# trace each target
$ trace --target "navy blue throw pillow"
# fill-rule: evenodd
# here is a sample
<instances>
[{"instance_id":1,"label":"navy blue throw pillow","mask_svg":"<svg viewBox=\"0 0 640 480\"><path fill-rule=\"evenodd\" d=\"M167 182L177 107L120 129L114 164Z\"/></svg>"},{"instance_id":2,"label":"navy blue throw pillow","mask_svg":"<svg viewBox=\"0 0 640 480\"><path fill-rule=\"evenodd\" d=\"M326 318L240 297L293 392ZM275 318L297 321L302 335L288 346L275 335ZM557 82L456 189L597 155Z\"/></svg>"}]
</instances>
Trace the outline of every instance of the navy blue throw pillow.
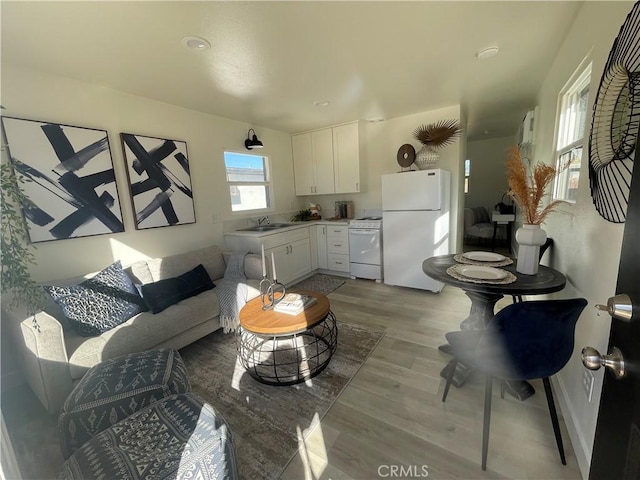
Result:
<instances>
[{"instance_id":1,"label":"navy blue throw pillow","mask_svg":"<svg viewBox=\"0 0 640 480\"><path fill-rule=\"evenodd\" d=\"M136 314L148 310L146 305L134 286L132 281L122 268L121 262L117 261L91 278L79 284L66 287L54 286L45 286L44 288L61 308L65 315L71 322L73 328L82 336L97 336L125 322Z\"/></svg>"},{"instance_id":2,"label":"navy blue throw pillow","mask_svg":"<svg viewBox=\"0 0 640 480\"><path fill-rule=\"evenodd\" d=\"M207 290L213 289L215 286L202 263L193 269L177 277L161 280L157 282L140 285L140 292L142 296L152 313L158 313L180 301L199 294Z\"/></svg>"}]
</instances>

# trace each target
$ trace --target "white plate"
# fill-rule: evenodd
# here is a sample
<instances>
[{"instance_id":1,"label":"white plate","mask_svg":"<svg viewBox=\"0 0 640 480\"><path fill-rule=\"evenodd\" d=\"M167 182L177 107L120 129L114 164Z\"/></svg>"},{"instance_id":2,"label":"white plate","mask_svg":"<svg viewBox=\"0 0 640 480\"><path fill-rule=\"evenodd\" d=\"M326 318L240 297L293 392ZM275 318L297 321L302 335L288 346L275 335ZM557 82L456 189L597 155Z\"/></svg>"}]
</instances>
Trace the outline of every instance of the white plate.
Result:
<instances>
[{"instance_id":1,"label":"white plate","mask_svg":"<svg viewBox=\"0 0 640 480\"><path fill-rule=\"evenodd\" d=\"M505 256L496 253L483 251L474 251L472 252L463 253L463 257L470 260L486 262L499 262L505 260L506 258Z\"/></svg>"},{"instance_id":2,"label":"white plate","mask_svg":"<svg viewBox=\"0 0 640 480\"><path fill-rule=\"evenodd\" d=\"M474 279L487 280L499 280L504 279L507 275L507 271L491 267L480 266L472 265L466 265L458 268L458 272L466 277Z\"/></svg>"}]
</instances>

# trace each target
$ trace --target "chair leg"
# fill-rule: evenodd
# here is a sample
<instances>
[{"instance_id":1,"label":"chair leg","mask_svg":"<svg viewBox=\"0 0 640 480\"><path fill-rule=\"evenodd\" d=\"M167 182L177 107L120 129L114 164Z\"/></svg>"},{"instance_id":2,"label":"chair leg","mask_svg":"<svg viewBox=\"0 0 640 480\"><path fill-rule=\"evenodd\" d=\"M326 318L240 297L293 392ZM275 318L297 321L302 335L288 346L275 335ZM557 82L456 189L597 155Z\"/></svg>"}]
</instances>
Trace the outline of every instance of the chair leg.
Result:
<instances>
[{"instance_id":1,"label":"chair leg","mask_svg":"<svg viewBox=\"0 0 640 480\"><path fill-rule=\"evenodd\" d=\"M455 358L449 363L449 366L450 370L449 370L444 391L443 393L442 402L445 402L453 379L458 362L457 358L453 357Z\"/></svg>"},{"instance_id":2,"label":"chair leg","mask_svg":"<svg viewBox=\"0 0 640 480\"><path fill-rule=\"evenodd\" d=\"M546 396L551 418L557 445L561 460L562 464L566 466L566 461L558 418L553 397L550 381L548 377L544 377L543 380Z\"/></svg>"},{"instance_id":3,"label":"chair leg","mask_svg":"<svg viewBox=\"0 0 640 480\"><path fill-rule=\"evenodd\" d=\"M501 394L501 399L504 399L504 397L506 386L506 381L504 380L500 380L501 389L500 396Z\"/></svg>"},{"instance_id":4,"label":"chair leg","mask_svg":"<svg viewBox=\"0 0 640 480\"><path fill-rule=\"evenodd\" d=\"M486 379L484 413L483 431L482 450L482 470L485 471L486 467L488 451L490 424L491 409L492 389L493 379L491 375L487 374Z\"/></svg>"}]
</instances>

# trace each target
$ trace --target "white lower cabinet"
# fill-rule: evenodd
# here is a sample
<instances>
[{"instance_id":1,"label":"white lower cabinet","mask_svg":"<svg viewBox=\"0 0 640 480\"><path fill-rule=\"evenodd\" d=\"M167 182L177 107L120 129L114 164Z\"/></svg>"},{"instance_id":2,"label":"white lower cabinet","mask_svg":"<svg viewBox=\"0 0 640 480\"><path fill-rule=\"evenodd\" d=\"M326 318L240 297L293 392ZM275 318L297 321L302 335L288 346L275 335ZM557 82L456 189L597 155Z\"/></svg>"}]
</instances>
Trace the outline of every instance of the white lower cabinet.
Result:
<instances>
[{"instance_id":1,"label":"white lower cabinet","mask_svg":"<svg viewBox=\"0 0 640 480\"><path fill-rule=\"evenodd\" d=\"M259 255L264 244L267 267L267 272L270 278L273 278L271 255L273 253L276 265L277 278L279 282L289 285L309 274L312 270L309 226L276 233L263 235L238 235L231 233L225 235L226 246L234 251L250 251Z\"/></svg>"},{"instance_id":2,"label":"white lower cabinet","mask_svg":"<svg viewBox=\"0 0 640 480\"><path fill-rule=\"evenodd\" d=\"M319 269L328 269L327 248L327 225L316 225L317 239L316 243L317 249L317 261Z\"/></svg>"},{"instance_id":3,"label":"white lower cabinet","mask_svg":"<svg viewBox=\"0 0 640 480\"><path fill-rule=\"evenodd\" d=\"M327 269L338 272L349 273L350 269L349 254L348 225L329 225L327 228L327 239L326 243L327 261Z\"/></svg>"},{"instance_id":4,"label":"white lower cabinet","mask_svg":"<svg viewBox=\"0 0 640 480\"><path fill-rule=\"evenodd\" d=\"M311 251L309 239L307 238L269 249L265 249L265 253L268 259L271 260L271 253L273 252L276 264L277 280L286 285L299 278L311 272ZM274 277L271 269L271 264L268 260L270 277Z\"/></svg>"}]
</instances>

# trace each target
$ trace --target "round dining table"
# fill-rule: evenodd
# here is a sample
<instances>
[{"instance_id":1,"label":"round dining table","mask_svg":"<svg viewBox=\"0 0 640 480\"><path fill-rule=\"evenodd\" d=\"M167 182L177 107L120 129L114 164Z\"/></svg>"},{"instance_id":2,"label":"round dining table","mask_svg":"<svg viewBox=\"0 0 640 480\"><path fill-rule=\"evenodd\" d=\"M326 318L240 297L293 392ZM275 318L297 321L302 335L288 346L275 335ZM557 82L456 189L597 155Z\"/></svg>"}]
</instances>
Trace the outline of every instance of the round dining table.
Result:
<instances>
[{"instance_id":1,"label":"round dining table","mask_svg":"<svg viewBox=\"0 0 640 480\"><path fill-rule=\"evenodd\" d=\"M505 295L510 295L517 297L546 294L562 290L566 284L566 277L560 272L550 267L540 265L536 275L527 275L516 272L516 262L510 265L498 267L512 273L516 278L515 282L506 284L488 283L478 283L460 280L448 274L447 269L459 263L455 260L455 254L427 258L422 265L424 273L430 277L451 286L461 288L471 300L471 306L469 316L460 323L460 330L482 330L493 317L495 304ZM471 371L461 366L456 371L453 384L460 387L469 375ZM441 351L448 354L453 353L448 344L440 347ZM448 366L440 373L446 379Z\"/></svg>"}]
</instances>

